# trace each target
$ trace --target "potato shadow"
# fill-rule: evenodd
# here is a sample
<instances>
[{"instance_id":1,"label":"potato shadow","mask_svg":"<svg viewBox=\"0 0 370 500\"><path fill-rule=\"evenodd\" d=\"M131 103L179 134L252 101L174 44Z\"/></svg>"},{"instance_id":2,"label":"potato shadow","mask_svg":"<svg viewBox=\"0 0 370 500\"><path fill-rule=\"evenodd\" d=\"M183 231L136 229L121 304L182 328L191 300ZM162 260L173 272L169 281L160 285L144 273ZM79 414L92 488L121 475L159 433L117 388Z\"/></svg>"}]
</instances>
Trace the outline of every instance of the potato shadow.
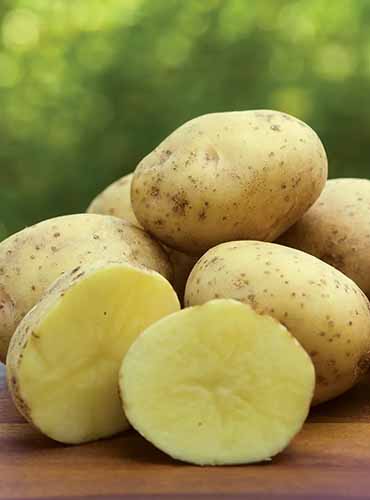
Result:
<instances>
[{"instance_id":1,"label":"potato shadow","mask_svg":"<svg viewBox=\"0 0 370 500\"><path fill-rule=\"evenodd\" d=\"M122 444L122 449L120 455L129 460L136 463L142 463L163 466L176 466L177 468L180 466L188 468L191 467L199 469L199 466L172 458L158 449L139 434L133 430L130 430L120 437ZM268 461L247 465L250 467L264 468L270 466L278 460L278 457L284 453L282 453ZM202 466L202 470L205 469L219 470L225 467L240 468L245 468L246 464L239 464L235 465L209 466Z\"/></svg>"},{"instance_id":2,"label":"potato shadow","mask_svg":"<svg viewBox=\"0 0 370 500\"><path fill-rule=\"evenodd\" d=\"M138 433L132 429L130 429L118 437L117 440L122 445L118 448L120 456L130 461L138 463L143 463L155 465L186 465L185 463L174 459L158 449Z\"/></svg>"},{"instance_id":3,"label":"potato shadow","mask_svg":"<svg viewBox=\"0 0 370 500\"><path fill-rule=\"evenodd\" d=\"M366 376L356 385L345 393L330 401L318 405L311 408L310 413L308 418L308 422L344 422L348 421L363 422L370 422L370 377Z\"/></svg>"}]
</instances>

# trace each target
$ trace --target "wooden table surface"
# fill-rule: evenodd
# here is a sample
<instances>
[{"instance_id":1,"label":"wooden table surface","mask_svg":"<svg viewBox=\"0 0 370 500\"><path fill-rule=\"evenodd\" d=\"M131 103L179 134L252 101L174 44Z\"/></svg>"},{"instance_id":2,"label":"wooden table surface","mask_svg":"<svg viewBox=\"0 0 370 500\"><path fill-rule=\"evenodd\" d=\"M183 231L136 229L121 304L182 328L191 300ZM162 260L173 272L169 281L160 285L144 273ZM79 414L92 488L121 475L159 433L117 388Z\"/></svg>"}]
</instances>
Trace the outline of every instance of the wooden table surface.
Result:
<instances>
[{"instance_id":1,"label":"wooden table surface","mask_svg":"<svg viewBox=\"0 0 370 500\"><path fill-rule=\"evenodd\" d=\"M52 441L38 433L17 414L6 388L4 366L0 367L0 499L90 499L149 499L187 500L199 498L208 500L231 499L313 499L361 499L370 498L370 382L364 382L345 395L312 411L309 419L302 430L285 452L274 458L272 462L259 465L216 467L197 467L174 461L157 450L131 430L113 439L79 446L64 446Z\"/></svg>"}]
</instances>

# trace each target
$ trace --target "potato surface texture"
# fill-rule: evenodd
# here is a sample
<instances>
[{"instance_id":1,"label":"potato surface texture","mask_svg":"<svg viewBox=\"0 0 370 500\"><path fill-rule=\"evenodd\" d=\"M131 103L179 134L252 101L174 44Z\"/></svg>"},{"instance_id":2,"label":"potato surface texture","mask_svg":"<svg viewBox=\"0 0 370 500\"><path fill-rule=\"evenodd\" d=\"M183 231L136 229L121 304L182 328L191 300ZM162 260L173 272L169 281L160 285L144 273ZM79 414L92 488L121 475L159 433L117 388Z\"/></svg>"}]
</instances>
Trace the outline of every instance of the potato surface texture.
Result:
<instances>
[{"instance_id":1,"label":"potato surface texture","mask_svg":"<svg viewBox=\"0 0 370 500\"><path fill-rule=\"evenodd\" d=\"M99 195L95 198L88 208L87 212L100 214L111 215L124 219L141 228L141 226L136 217L133 211L131 201L131 186L133 173L125 176L109 186ZM185 254L168 247L164 247L172 266L173 273L173 277L171 281L180 299L183 300L186 282L192 268L197 261L198 257Z\"/></svg>"},{"instance_id":2,"label":"potato surface texture","mask_svg":"<svg viewBox=\"0 0 370 500\"><path fill-rule=\"evenodd\" d=\"M364 179L348 179L350 178L329 180L319 199L300 220L279 239L279 243L307 252L325 261L338 269L355 281L368 297L370 297L370 180Z\"/></svg>"},{"instance_id":3,"label":"potato surface texture","mask_svg":"<svg viewBox=\"0 0 370 500\"><path fill-rule=\"evenodd\" d=\"M115 216L124 219L138 227L141 227L132 209L130 193L131 191L131 185L133 174L128 174L110 185L92 201L87 210L87 213L101 214Z\"/></svg>"},{"instance_id":4,"label":"potato surface texture","mask_svg":"<svg viewBox=\"0 0 370 500\"><path fill-rule=\"evenodd\" d=\"M297 250L271 243L248 241L224 243L208 251L197 263L191 273L186 286L185 303L189 306L201 304L215 298L234 298L250 305L259 313L269 314L285 325L301 344L312 358L316 371L316 386L314 404L334 398L354 385L369 365L370 337L370 319L369 302L357 285L339 271L314 257Z\"/></svg>"},{"instance_id":5,"label":"potato surface texture","mask_svg":"<svg viewBox=\"0 0 370 500\"><path fill-rule=\"evenodd\" d=\"M128 264L108 264L101 266L85 266L59 279L43 298L27 315L20 324L12 339L7 359L7 372L9 387L16 405L22 414L42 432L55 440L65 443L81 443L107 437L127 428L128 424L123 412L118 390L118 374L122 359L133 340L149 325L160 318L179 309L178 299L170 284L156 272L133 267Z\"/></svg>"},{"instance_id":6,"label":"potato surface texture","mask_svg":"<svg viewBox=\"0 0 370 500\"><path fill-rule=\"evenodd\" d=\"M165 244L186 253L197 255L221 242L242 239L251 239L272 241L285 231L301 217L320 195L327 179L327 159L322 143L314 131L307 125L294 117L276 111L260 110L207 114L189 121L176 130L151 153L140 162L135 171L132 183L131 196L134 212L141 225Z\"/></svg>"},{"instance_id":7,"label":"potato surface texture","mask_svg":"<svg viewBox=\"0 0 370 500\"><path fill-rule=\"evenodd\" d=\"M171 265L162 247L143 231L115 217L87 214L78 214L59 217L39 223L11 236L0 244L0 288L5 298L6 307L0 308L0 360L5 361L6 354L11 336L22 318L37 302L49 286L65 271L70 271L83 263L92 263L102 259L119 261L123 260L144 265L159 272L171 280Z\"/></svg>"},{"instance_id":8,"label":"potato surface texture","mask_svg":"<svg viewBox=\"0 0 370 500\"><path fill-rule=\"evenodd\" d=\"M314 388L314 369L310 358L286 328L270 317L257 315L250 307L233 300L220 300L172 314L154 324L141 334L128 351L120 372L120 385L125 411L132 425L153 444L174 458L201 465L212 465L250 463L268 459L283 450L301 427L307 415Z\"/></svg>"}]
</instances>

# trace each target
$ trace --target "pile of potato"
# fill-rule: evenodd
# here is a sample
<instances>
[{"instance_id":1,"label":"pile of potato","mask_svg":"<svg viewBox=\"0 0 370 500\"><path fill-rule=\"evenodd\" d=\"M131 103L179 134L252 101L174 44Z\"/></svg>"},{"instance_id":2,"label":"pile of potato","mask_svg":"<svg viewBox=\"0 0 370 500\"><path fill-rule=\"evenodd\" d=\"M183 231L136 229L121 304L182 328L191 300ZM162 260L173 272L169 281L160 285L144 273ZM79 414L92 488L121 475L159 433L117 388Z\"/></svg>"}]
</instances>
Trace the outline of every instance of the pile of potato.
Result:
<instances>
[{"instance_id":1,"label":"pile of potato","mask_svg":"<svg viewBox=\"0 0 370 500\"><path fill-rule=\"evenodd\" d=\"M274 110L206 114L183 124L138 164L135 172L115 182L93 200L85 214L69 215L45 221L15 234L0 244L0 359L6 363L9 389L20 412L43 433L63 443L81 443L114 435L132 425L140 434L174 458L202 465L246 463L268 460L285 448L304 423L311 405L327 401L350 389L368 370L370 363L370 199L370 180L361 179L336 179L327 182L327 157L320 139L308 125L289 115Z\"/></svg>"}]
</instances>

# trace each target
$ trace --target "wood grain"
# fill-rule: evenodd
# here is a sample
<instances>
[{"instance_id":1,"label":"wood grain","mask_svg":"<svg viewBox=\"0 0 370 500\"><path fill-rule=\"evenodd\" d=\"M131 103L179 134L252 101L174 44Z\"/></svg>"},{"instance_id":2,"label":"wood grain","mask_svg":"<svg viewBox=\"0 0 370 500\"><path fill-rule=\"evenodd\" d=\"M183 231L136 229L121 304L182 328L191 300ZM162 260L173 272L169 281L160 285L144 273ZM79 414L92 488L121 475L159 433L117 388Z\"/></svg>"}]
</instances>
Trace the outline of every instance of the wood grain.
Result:
<instances>
[{"instance_id":1,"label":"wood grain","mask_svg":"<svg viewBox=\"0 0 370 500\"><path fill-rule=\"evenodd\" d=\"M65 446L55 443L37 432L19 416L13 406L6 388L4 368L0 367L0 500L11 499L106 499L147 499L188 500L198 498L210 500L233 499L296 499L304 500L365 499L370 498L370 381L366 380L344 396L313 410L301 433L296 437L287 450L268 463L259 465L226 467L197 467L174 461L157 450L131 430L115 438L81 446Z\"/></svg>"}]
</instances>

